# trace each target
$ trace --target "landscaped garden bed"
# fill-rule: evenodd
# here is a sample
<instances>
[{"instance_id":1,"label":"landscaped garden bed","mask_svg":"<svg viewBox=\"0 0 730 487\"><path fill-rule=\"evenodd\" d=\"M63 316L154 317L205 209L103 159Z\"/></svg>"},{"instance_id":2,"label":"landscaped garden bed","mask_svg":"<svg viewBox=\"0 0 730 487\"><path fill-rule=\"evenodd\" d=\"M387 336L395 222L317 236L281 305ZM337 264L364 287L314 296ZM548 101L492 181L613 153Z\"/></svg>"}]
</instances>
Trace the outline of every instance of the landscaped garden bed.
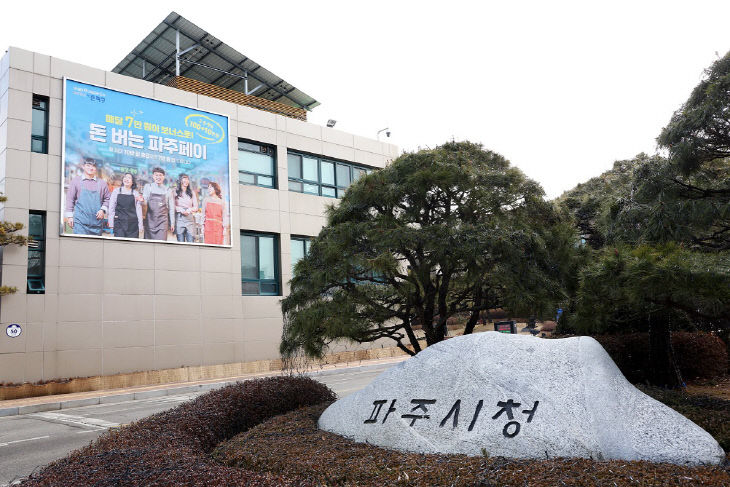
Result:
<instances>
[{"instance_id":1,"label":"landscaped garden bed","mask_svg":"<svg viewBox=\"0 0 730 487\"><path fill-rule=\"evenodd\" d=\"M315 420L334 396L326 387L310 379L298 377L281 377L245 382L214 391L175 408L107 433L90 445L50 465L31 477L23 485L109 486L113 485L300 486L379 486L392 485L415 486L588 486L730 486L730 466L689 467L645 462L612 461L599 462L588 459L566 459L514 460L497 457L469 457L461 455L429 455L399 452L357 443L317 429ZM696 395L652 389L643 390L686 415L710 432L727 450L730 443L730 401L722 397L722 390L716 396Z\"/></svg>"}]
</instances>

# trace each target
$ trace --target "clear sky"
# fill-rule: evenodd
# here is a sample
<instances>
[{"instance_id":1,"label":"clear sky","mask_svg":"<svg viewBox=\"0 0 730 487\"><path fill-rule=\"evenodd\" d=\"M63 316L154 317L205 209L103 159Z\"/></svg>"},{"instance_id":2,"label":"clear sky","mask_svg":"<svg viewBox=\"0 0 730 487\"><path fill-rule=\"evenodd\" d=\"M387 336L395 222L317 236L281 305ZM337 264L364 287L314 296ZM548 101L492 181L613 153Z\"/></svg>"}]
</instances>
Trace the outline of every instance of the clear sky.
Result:
<instances>
[{"instance_id":1,"label":"clear sky","mask_svg":"<svg viewBox=\"0 0 730 487\"><path fill-rule=\"evenodd\" d=\"M438 145L448 140L472 140L503 155L543 186L550 198L610 168L614 161L656 151L655 137L701 78L704 69L730 49L730 1L493 1L305 1L247 2L185 1L47 1L4 2L0 8L0 52L11 45L110 70L173 10L182 15L321 102L308 119L323 125L329 117L336 120L338 129L373 138L382 127L392 129L390 141L407 151Z\"/></svg>"}]
</instances>

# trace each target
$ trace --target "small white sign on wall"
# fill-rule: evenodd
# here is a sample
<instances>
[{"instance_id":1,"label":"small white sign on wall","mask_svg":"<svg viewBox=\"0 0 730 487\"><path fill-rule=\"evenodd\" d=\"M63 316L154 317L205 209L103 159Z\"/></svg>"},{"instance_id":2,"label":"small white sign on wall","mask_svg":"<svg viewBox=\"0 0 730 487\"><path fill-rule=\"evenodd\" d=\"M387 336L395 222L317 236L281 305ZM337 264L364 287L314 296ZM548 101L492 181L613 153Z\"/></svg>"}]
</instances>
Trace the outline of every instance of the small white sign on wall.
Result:
<instances>
[{"instance_id":1,"label":"small white sign on wall","mask_svg":"<svg viewBox=\"0 0 730 487\"><path fill-rule=\"evenodd\" d=\"M20 325L16 324L9 324L6 329L6 333L9 337L14 338L20 336L22 332L22 329Z\"/></svg>"}]
</instances>

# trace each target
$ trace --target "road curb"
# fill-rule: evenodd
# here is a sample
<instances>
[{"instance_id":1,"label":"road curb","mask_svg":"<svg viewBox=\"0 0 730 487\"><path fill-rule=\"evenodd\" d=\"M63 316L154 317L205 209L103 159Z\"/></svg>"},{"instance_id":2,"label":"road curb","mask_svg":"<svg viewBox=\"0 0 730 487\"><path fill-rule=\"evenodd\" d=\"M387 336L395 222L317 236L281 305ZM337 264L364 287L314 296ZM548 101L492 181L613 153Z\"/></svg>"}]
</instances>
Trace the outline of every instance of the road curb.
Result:
<instances>
[{"instance_id":1,"label":"road curb","mask_svg":"<svg viewBox=\"0 0 730 487\"><path fill-rule=\"evenodd\" d=\"M40 412L59 410L101 404L121 403L136 400L147 399L172 395L206 391L232 383L231 380L223 383L207 384L202 384L191 386L186 386L134 392L101 396L89 398L75 399L63 401L55 401L24 406L17 406L6 408L0 408L0 417L29 414ZM203 387L205 386L215 386L213 387Z\"/></svg>"},{"instance_id":2,"label":"road curb","mask_svg":"<svg viewBox=\"0 0 730 487\"><path fill-rule=\"evenodd\" d=\"M218 382L209 382L198 384L139 391L135 391L84 398L65 400L59 400L42 403L0 408L0 417L16 416L40 412L60 410L93 405L117 403L161 397L172 395L211 391L234 383L259 378L265 376L253 376L222 380ZM340 373L344 368L361 370L365 371L383 365L379 364L367 364L350 367L341 367L330 369L309 371L302 374L310 377L325 376Z\"/></svg>"}]
</instances>

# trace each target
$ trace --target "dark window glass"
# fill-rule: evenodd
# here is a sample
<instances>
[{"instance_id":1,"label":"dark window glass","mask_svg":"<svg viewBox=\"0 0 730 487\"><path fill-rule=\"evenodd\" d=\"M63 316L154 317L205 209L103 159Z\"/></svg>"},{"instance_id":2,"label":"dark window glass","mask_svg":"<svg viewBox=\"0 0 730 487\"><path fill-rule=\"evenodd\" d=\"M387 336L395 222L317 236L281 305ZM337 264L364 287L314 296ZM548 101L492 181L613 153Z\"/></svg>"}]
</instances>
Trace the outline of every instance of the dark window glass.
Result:
<instances>
[{"instance_id":1,"label":"dark window glass","mask_svg":"<svg viewBox=\"0 0 730 487\"><path fill-rule=\"evenodd\" d=\"M32 100L32 112L31 135L31 151L41 153L48 153L48 98L34 94Z\"/></svg>"},{"instance_id":2,"label":"dark window glass","mask_svg":"<svg viewBox=\"0 0 730 487\"><path fill-rule=\"evenodd\" d=\"M257 237L248 235L242 235L241 238L242 272L242 278L253 279L258 279L258 267L257 250L256 246L257 242Z\"/></svg>"},{"instance_id":3,"label":"dark window glass","mask_svg":"<svg viewBox=\"0 0 730 487\"><path fill-rule=\"evenodd\" d=\"M251 295L280 295L279 279L278 237L273 235L241 233L241 258L242 294Z\"/></svg>"},{"instance_id":4,"label":"dark window glass","mask_svg":"<svg viewBox=\"0 0 730 487\"><path fill-rule=\"evenodd\" d=\"M274 188L276 179L276 163L274 155L275 151L273 147L239 140L238 148L239 183L254 185L265 187Z\"/></svg>"},{"instance_id":5,"label":"dark window glass","mask_svg":"<svg viewBox=\"0 0 730 487\"><path fill-rule=\"evenodd\" d=\"M45 294L45 231L46 219L45 212L29 212L29 217L28 234L30 238L28 245L27 291L28 294Z\"/></svg>"}]
</instances>

